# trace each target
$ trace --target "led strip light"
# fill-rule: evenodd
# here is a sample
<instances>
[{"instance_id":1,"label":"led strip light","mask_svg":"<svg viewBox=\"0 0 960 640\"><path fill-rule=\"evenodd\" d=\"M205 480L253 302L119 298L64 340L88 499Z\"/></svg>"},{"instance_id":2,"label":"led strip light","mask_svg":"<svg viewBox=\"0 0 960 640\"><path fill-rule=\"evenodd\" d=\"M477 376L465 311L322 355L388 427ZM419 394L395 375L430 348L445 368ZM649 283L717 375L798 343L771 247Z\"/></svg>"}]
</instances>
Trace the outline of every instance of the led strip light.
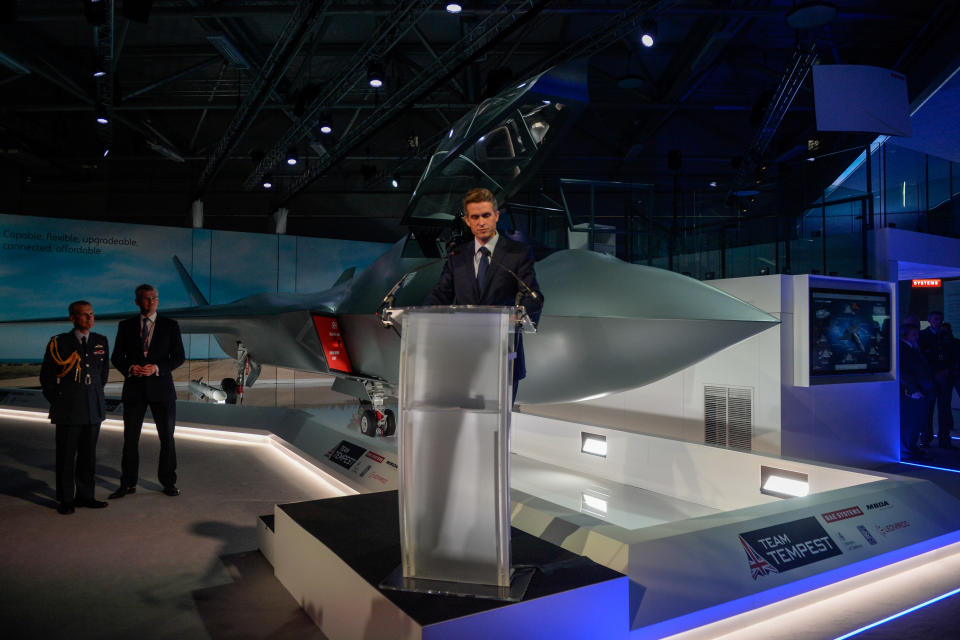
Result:
<instances>
[{"instance_id":1,"label":"led strip light","mask_svg":"<svg viewBox=\"0 0 960 640\"><path fill-rule=\"evenodd\" d=\"M319 482L336 495L353 495L359 493L355 489L331 476L283 440L269 433L253 433L175 425L176 438L220 444L227 444L245 446L257 446L272 450L280 455L292 468L307 472L314 480ZM0 417L4 417L33 422L51 424L46 414L37 411L0 408ZM107 418L101 425L101 429L123 433L123 423L121 419ZM149 436L157 437L154 423L145 421L143 426L150 426L155 428L143 432Z\"/></svg>"}]
</instances>

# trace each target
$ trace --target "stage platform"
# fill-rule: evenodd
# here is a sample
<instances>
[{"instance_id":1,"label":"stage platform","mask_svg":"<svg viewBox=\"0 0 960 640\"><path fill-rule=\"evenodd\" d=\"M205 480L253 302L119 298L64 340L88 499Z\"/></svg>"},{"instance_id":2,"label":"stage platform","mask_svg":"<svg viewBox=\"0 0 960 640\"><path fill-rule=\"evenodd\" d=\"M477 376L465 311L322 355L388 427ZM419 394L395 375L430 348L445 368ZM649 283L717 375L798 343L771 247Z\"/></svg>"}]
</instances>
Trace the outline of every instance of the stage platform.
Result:
<instances>
[{"instance_id":1,"label":"stage platform","mask_svg":"<svg viewBox=\"0 0 960 640\"><path fill-rule=\"evenodd\" d=\"M275 574L326 636L340 640L371 638L433 638L484 639L498 637L600 638L617 637L625 627L628 602L628 579L619 573L516 529L512 530L513 566L536 569L522 602L396 591L378 588L381 582L401 564L396 490L276 506L272 530L265 524L259 528L261 547L271 546ZM275 538L265 544L263 537Z\"/></svg>"},{"instance_id":2,"label":"stage platform","mask_svg":"<svg viewBox=\"0 0 960 640\"><path fill-rule=\"evenodd\" d=\"M718 637L732 629L760 626L769 638L783 636L764 623L804 607L825 608L831 594L844 594L857 607L842 610L842 624L809 618L802 625L821 629L804 637L828 637L821 628L851 629L893 610L901 600L912 606L953 580L942 568L960 565L960 502L929 482L889 473L851 469L738 451L515 413L512 464L512 521L517 549L524 532L627 577L624 613L603 618L615 623L598 636L607 638ZM234 407L223 413L208 405L183 411L195 420L227 415L233 426L193 423L183 430L229 438L254 437L297 458L334 482L341 492L393 496L363 485L372 467L388 475L396 469L387 463L396 450L392 439L371 439L358 434L351 412L341 406L313 412ZM275 564L277 577L295 596L315 587L287 584L290 575L318 583L321 589L351 581L364 591L362 612L350 610L364 619L383 610L409 618L411 637L427 637L445 626L403 611L374 585L399 564L399 543L383 576L343 569L350 566L335 550L298 555L293 574L279 569L285 545L264 521L259 522L261 551ZM806 475L810 491L807 497L783 499L760 493L760 470L764 465ZM279 505L272 516L274 529L311 533L290 515L311 516L301 505ZM361 529L373 531L397 526L395 498L365 516ZM926 576L907 590L892 586L878 598L856 600L850 594L909 575ZM579 451L583 432L607 437L607 457L588 456ZM795 545L820 539L820 548L801 563L788 558L806 553ZM16 392L2 401L22 407L36 403L29 392ZM315 557L346 572L330 574L323 566L296 574ZM359 551L370 545L365 533L344 538ZM748 547L767 563L767 571L755 571ZM459 616L483 627L478 611ZM327 505L316 508L330 517ZM336 588L328 597L342 597Z\"/></svg>"}]
</instances>

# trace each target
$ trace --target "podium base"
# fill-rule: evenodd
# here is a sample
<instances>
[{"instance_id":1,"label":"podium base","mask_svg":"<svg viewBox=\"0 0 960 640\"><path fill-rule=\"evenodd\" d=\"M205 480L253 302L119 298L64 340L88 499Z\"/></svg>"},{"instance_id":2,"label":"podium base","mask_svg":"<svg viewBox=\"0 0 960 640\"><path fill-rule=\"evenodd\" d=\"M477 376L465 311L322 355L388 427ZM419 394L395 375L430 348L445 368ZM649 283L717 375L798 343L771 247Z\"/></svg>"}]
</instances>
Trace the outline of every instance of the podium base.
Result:
<instances>
[{"instance_id":1,"label":"podium base","mask_svg":"<svg viewBox=\"0 0 960 640\"><path fill-rule=\"evenodd\" d=\"M403 577L402 566L399 566L378 585L380 589L440 595L447 595L514 602L522 601L534 573L533 568L514 569L510 586L502 586L407 577Z\"/></svg>"}]
</instances>

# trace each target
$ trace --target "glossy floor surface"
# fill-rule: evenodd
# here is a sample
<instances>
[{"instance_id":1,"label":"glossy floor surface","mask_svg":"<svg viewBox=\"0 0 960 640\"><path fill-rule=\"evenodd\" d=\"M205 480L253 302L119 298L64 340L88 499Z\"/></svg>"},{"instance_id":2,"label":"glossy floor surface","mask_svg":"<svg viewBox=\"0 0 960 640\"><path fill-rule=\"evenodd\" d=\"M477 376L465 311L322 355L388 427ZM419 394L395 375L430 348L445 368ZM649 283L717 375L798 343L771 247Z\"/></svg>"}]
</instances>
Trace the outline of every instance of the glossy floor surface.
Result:
<instances>
[{"instance_id":1,"label":"glossy floor surface","mask_svg":"<svg viewBox=\"0 0 960 640\"><path fill-rule=\"evenodd\" d=\"M141 441L141 480L136 494L113 500L105 510L80 508L72 515L58 515L54 498L54 429L50 424L1 418L0 427L0 609L3 637L13 638L324 638L274 576L272 568L256 548L256 516L272 512L273 504L323 497L332 493L297 470L285 471L281 457L272 450L250 445L230 445L179 438L177 442L181 496L173 498L161 494L155 475L159 441L146 429ZM122 439L119 432L102 430L98 447L97 498L104 500L117 487Z\"/></svg>"}]
</instances>

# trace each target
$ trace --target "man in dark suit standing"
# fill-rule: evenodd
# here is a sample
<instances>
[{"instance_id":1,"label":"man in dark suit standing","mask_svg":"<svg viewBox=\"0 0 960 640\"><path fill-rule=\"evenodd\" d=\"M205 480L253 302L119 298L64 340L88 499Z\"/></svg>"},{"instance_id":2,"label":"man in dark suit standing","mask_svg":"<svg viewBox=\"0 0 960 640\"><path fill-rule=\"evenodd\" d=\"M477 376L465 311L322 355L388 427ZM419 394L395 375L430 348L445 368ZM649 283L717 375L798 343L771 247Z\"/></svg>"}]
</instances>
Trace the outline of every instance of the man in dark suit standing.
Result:
<instances>
[{"instance_id":1,"label":"man in dark suit standing","mask_svg":"<svg viewBox=\"0 0 960 640\"><path fill-rule=\"evenodd\" d=\"M898 365L899 369L900 395L901 458L909 460L921 460L929 457L918 448L918 439L926 421L928 401L934 389L934 382L927 362L920 350L919 339L919 326L915 324L903 324L900 328L900 335Z\"/></svg>"},{"instance_id":2,"label":"man in dark suit standing","mask_svg":"<svg viewBox=\"0 0 960 640\"><path fill-rule=\"evenodd\" d=\"M44 397L50 402L49 418L56 426L56 494L59 514L74 514L75 507L102 508L107 506L107 502L96 500L94 496L96 456L96 447L101 423L105 417L104 387L107 381L109 366L109 349L106 337L91 331L94 324L94 313L90 302L81 300L69 304L69 316L75 328L71 331L52 337L48 343L41 366L40 381Z\"/></svg>"},{"instance_id":3,"label":"man in dark suit standing","mask_svg":"<svg viewBox=\"0 0 960 640\"><path fill-rule=\"evenodd\" d=\"M158 477L165 495L176 496L181 493L176 484L176 457L174 441L174 429L176 417L176 394L171 372L186 361L178 322L157 314L159 301L157 290L149 284L142 284L135 289L135 301L141 313L119 323L112 363L125 377L122 393L124 426L124 440L121 467L121 486L108 497L115 499L135 492L138 478L139 462L138 443L146 410L148 405L155 422L160 442Z\"/></svg>"},{"instance_id":4,"label":"man in dark suit standing","mask_svg":"<svg viewBox=\"0 0 960 640\"><path fill-rule=\"evenodd\" d=\"M938 427L938 446L947 449L953 449L950 432L953 426L951 403L953 388L951 373L952 365L952 346L941 329L944 319L943 311L935 310L928 314L929 327L919 332L919 348L926 359L933 377L933 388L928 401L926 421L923 430L923 443L929 445L933 437L933 424L934 412L936 407Z\"/></svg>"},{"instance_id":5,"label":"man in dark suit standing","mask_svg":"<svg viewBox=\"0 0 960 640\"><path fill-rule=\"evenodd\" d=\"M542 309L543 297L536 279L532 250L526 245L512 240L497 232L499 213L495 197L488 189L476 188L466 192L463 201L464 220L474 236L473 240L457 247L445 263L439 280L424 301L424 305L482 305L511 306L515 304L518 292L522 293L522 302L532 318L536 321ZM516 397L518 383L525 375L522 341L518 332L517 355L513 378L513 396ZM524 288L517 280L524 282Z\"/></svg>"}]
</instances>

